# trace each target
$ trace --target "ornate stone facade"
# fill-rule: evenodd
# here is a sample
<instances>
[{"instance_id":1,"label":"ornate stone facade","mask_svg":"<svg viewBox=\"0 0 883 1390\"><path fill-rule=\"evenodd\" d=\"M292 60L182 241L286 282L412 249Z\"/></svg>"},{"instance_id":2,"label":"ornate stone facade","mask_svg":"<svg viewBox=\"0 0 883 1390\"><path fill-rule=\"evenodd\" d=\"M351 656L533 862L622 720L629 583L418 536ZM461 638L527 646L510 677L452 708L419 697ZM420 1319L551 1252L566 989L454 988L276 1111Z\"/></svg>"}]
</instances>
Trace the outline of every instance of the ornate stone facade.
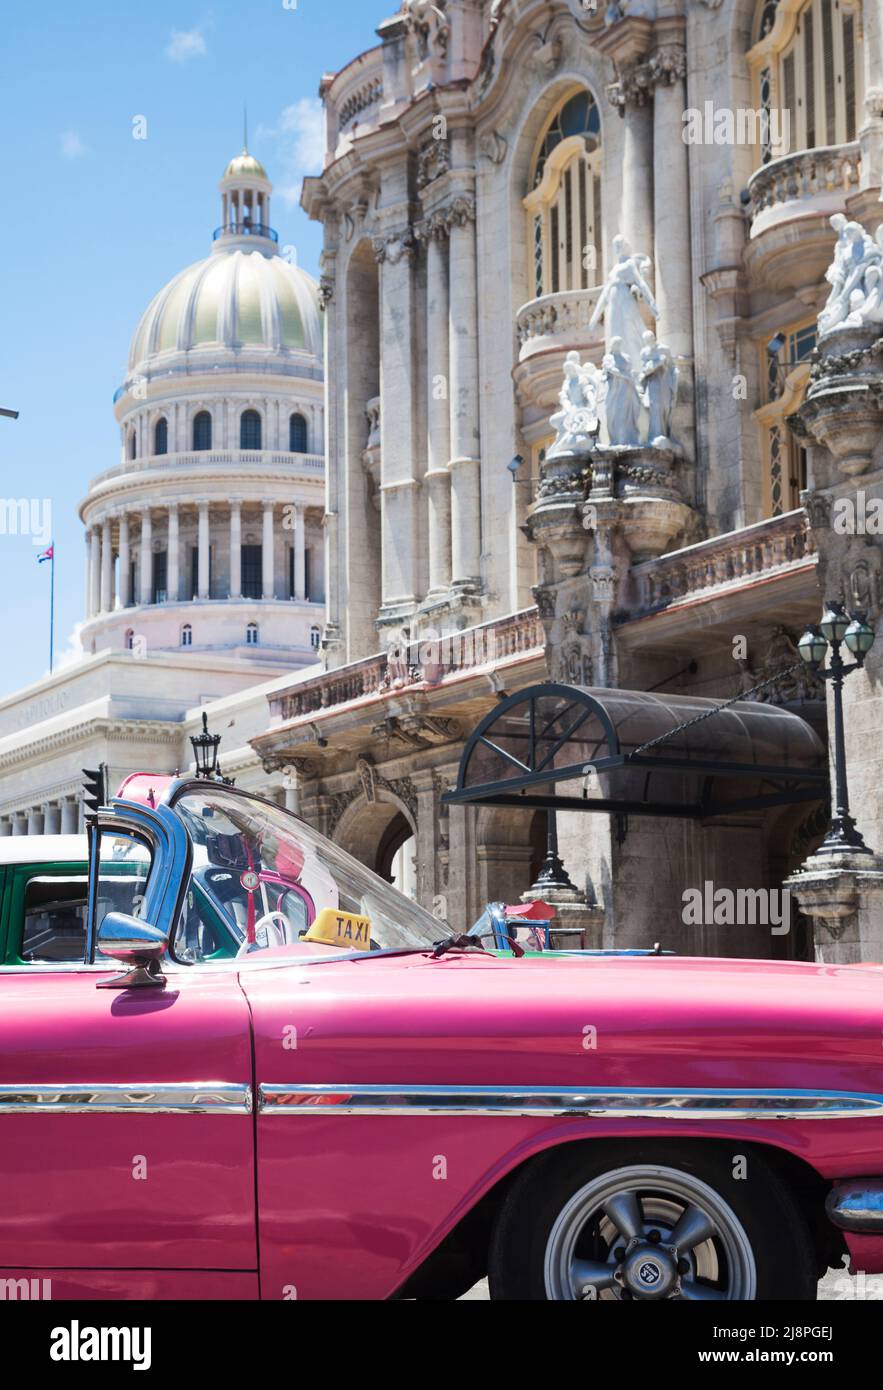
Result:
<instances>
[{"instance_id":1,"label":"ornate stone facade","mask_svg":"<svg viewBox=\"0 0 883 1390\"><path fill-rule=\"evenodd\" d=\"M323 223L336 274L327 345L336 411L328 426L329 608L323 646L327 672L279 697L272 732L258 742L276 760L299 748L318 754L304 803L321 819L323 798L352 794L336 831L373 861L389 826L392 801L366 801L357 762L367 757L385 779L413 778L417 815L397 801L417 845L419 896L464 926L485 899L526 889L543 827L517 809L443 810L438 798L476 721L499 696L545 676L565 682L757 699L800 711L825 736L824 691L795 657L794 642L835 590L877 616L881 594L879 542L870 535L840 538L824 518L880 466L875 336L820 350L810 381L810 354L833 244L830 215L865 216L880 196L883 132L874 93L882 87L883 43L878 6L850 1L837 19L843 98L817 97L826 136L776 146L773 105L783 100L785 63L806 27L811 0L782 0L774 15L744 0L586 7L564 0L453 0L438 9L410 4L378 27L380 46L323 85L330 138L323 175L305 182L304 207ZM811 954L814 928L798 914L786 941L749 929L731 941L711 928L689 931L681 921L682 890L706 879L767 889L780 885L821 838L819 805L709 823L562 816L561 849L586 901L603 904L603 940L735 953ZM657 336L630 368L652 422L623 444L600 428L583 390L619 368L601 303L620 232L646 261L643 329ZM373 120L344 131L340 106L370 68L384 87ZM883 848L877 774L856 771L861 821ZM371 434L371 496L365 494L366 407L377 399L380 427ZM863 676L852 678L865 723L874 707ZM506 636L534 625L534 645L512 649ZM361 197L361 212L345 242L337 232Z\"/></svg>"}]
</instances>

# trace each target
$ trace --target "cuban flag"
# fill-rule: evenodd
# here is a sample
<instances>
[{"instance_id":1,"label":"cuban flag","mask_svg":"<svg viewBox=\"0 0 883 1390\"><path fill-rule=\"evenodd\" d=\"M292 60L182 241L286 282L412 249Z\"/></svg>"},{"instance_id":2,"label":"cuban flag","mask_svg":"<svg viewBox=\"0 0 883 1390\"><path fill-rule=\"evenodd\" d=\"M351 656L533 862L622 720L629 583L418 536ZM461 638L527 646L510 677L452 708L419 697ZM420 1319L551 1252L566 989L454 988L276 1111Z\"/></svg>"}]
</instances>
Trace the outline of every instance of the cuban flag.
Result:
<instances>
[{"instance_id":1,"label":"cuban flag","mask_svg":"<svg viewBox=\"0 0 883 1390\"><path fill-rule=\"evenodd\" d=\"M54 544L52 544L37 557L38 563L42 563L45 561L52 561L54 558Z\"/></svg>"}]
</instances>

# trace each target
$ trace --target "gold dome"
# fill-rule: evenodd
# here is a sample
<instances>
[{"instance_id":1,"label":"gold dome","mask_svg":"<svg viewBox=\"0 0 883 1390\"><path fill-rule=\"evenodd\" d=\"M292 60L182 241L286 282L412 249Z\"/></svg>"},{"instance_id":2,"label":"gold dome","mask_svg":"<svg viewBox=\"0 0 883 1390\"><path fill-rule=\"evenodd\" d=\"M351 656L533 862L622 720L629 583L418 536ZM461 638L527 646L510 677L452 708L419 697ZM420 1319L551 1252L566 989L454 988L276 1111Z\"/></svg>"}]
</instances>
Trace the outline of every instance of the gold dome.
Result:
<instances>
[{"instance_id":1,"label":"gold dome","mask_svg":"<svg viewBox=\"0 0 883 1390\"><path fill-rule=\"evenodd\" d=\"M246 148L241 153L231 159L223 175L224 181L231 178L250 177L267 180L268 177L264 168L258 159L249 153Z\"/></svg>"},{"instance_id":2,"label":"gold dome","mask_svg":"<svg viewBox=\"0 0 883 1390\"><path fill-rule=\"evenodd\" d=\"M287 353L308 354L321 362L323 350L323 334L316 282L308 274L280 256L251 253L238 249L214 254L184 270L154 297L141 319L131 342L129 371L154 369L156 357L173 358L182 353L216 358L219 365L231 354L244 350L261 350L281 360Z\"/></svg>"}]
</instances>

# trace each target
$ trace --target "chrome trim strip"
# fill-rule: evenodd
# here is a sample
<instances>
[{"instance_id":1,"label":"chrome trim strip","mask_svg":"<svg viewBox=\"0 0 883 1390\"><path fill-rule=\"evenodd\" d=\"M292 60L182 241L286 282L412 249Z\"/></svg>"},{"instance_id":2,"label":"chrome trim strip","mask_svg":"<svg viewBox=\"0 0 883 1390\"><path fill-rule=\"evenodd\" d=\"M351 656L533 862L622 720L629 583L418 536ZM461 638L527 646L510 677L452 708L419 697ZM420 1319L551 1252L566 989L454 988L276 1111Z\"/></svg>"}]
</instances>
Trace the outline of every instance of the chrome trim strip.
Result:
<instances>
[{"instance_id":1,"label":"chrome trim strip","mask_svg":"<svg viewBox=\"0 0 883 1390\"><path fill-rule=\"evenodd\" d=\"M858 1178L838 1181L826 1198L826 1212L830 1221L840 1229L856 1233L883 1234L883 1178Z\"/></svg>"},{"instance_id":2,"label":"chrome trim strip","mask_svg":"<svg viewBox=\"0 0 883 1390\"><path fill-rule=\"evenodd\" d=\"M398 1088L385 1085L259 1085L258 1112L270 1116L324 1113L372 1115L417 1115L621 1118L708 1119L822 1119L883 1118L883 1095L830 1091L785 1091L766 1089L549 1087L411 1086Z\"/></svg>"},{"instance_id":3,"label":"chrome trim strip","mask_svg":"<svg viewBox=\"0 0 883 1390\"><path fill-rule=\"evenodd\" d=\"M219 1082L194 1083L149 1083L85 1085L0 1085L0 1114L37 1113L64 1114L84 1113L97 1114L226 1114L247 1115L253 1112L253 1099L250 1085Z\"/></svg>"}]
</instances>

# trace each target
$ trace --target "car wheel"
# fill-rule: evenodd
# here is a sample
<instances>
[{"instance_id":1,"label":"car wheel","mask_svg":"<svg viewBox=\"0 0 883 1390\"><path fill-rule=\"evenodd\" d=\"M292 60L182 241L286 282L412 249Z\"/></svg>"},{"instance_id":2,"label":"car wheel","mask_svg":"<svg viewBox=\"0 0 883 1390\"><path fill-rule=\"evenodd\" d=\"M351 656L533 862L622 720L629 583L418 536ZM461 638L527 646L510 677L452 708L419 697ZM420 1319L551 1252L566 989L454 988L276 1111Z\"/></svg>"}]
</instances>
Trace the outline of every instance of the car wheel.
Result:
<instances>
[{"instance_id":1,"label":"car wheel","mask_svg":"<svg viewBox=\"0 0 883 1390\"><path fill-rule=\"evenodd\" d=\"M661 1142L613 1143L602 1141L554 1150L527 1164L508 1191L495 1224L488 1261L491 1299L552 1301L653 1300L713 1301L815 1299L817 1286L814 1251L804 1219L791 1193L768 1164L753 1150L748 1157L746 1178L734 1178L732 1157L710 1148Z\"/></svg>"}]
</instances>

